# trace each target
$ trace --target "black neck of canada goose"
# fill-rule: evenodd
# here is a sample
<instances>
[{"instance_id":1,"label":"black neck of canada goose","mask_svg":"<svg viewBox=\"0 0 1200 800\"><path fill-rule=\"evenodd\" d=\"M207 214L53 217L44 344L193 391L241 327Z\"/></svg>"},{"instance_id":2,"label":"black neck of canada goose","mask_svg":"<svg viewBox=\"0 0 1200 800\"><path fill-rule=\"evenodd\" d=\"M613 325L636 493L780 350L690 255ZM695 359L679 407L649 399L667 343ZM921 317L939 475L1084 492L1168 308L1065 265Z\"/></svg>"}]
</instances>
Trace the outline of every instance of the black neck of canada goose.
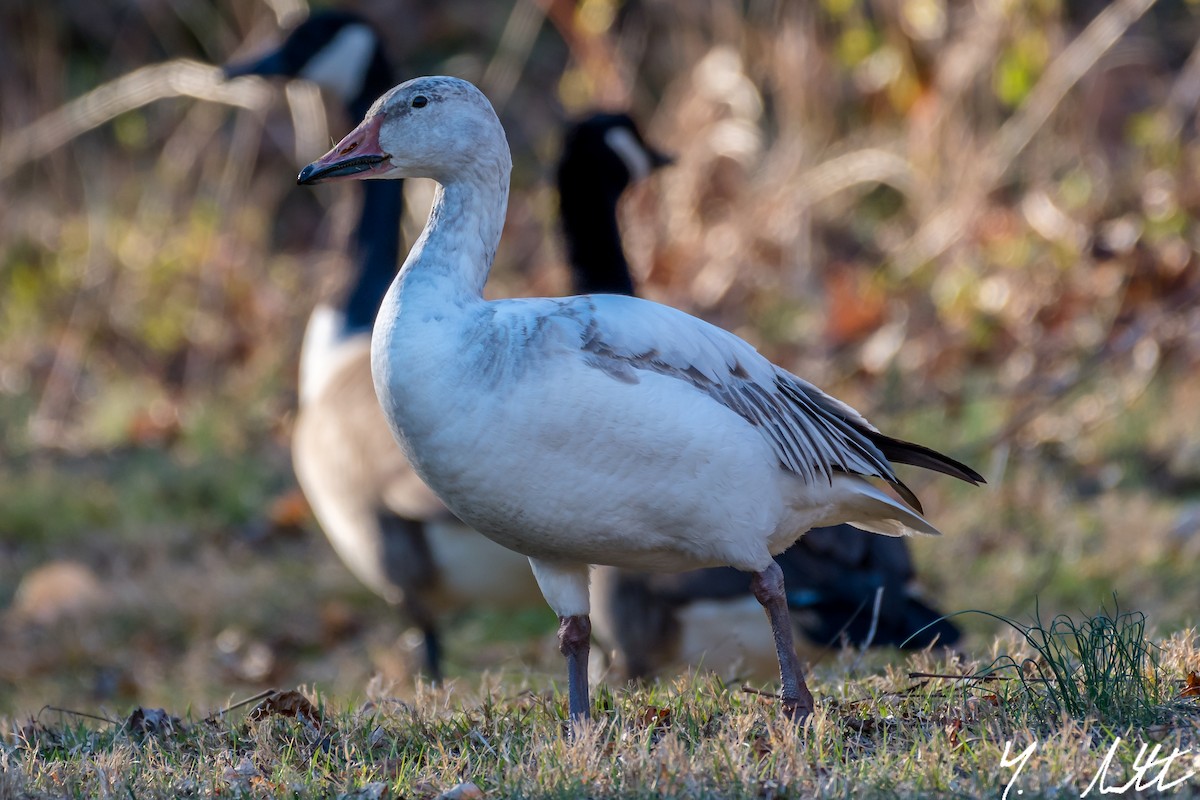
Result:
<instances>
[{"instance_id":1,"label":"black neck of canada goose","mask_svg":"<svg viewBox=\"0 0 1200 800\"><path fill-rule=\"evenodd\" d=\"M621 241L617 218L617 207L622 193L627 187L653 170L670 162L669 158L647 147L632 120L626 114L594 114L571 126L566 133L557 175L561 219L575 293L634 294L634 287Z\"/></svg>"},{"instance_id":2,"label":"black neck of canada goose","mask_svg":"<svg viewBox=\"0 0 1200 800\"><path fill-rule=\"evenodd\" d=\"M353 258L357 272L354 282L343 303L345 332L349 334L371 330L382 301L399 267L399 255L401 250L400 217L403 211L403 198L401 180L363 182L363 204L355 237Z\"/></svg>"},{"instance_id":3,"label":"black neck of canada goose","mask_svg":"<svg viewBox=\"0 0 1200 800\"><path fill-rule=\"evenodd\" d=\"M339 98L351 123L364 118L372 103L395 84L394 72L386 56L376 29L365 19L349 12L329 10L313 13L291 32L277 49L253 61L225 67L226 77L253 75L308 79ZM350 256L357 272L341 306L344 317L343 336L370 331L382 300L397 270L402 247L400 221L403 211L403 181L397 180L365 182L361 184L362 206Z\"/></svg>"},{"instance_id":4,"label":"black neck of canada goose","mask_svg":"<svg viewBox=\"0 0 1200 800\"><path fill-rule=\"evenodd\" d=\"M362 205L359 222L355 232L354 257L357 274L343 305L346 334L370 331L383 299L399 267L399 258L402 248L400 221L404 210L403 180L362 181ZM373 57L365 73L359 92L345 104L351 121L363 119L376 99L390 89L395 82L393 71L376 36Z\"/></svg>"}]
</instances>

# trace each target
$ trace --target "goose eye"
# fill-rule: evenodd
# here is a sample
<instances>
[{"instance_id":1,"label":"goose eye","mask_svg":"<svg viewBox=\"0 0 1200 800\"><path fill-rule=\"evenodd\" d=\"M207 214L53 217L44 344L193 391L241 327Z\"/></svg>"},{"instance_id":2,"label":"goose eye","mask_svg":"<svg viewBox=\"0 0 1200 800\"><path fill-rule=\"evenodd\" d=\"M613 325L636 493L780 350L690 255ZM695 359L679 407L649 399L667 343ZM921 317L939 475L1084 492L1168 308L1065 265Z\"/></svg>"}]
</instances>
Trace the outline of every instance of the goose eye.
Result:
<instances>
[{"instance_id":1,"label":"goose eye","mask_svg":"<svg viewBox=\"0 0 1200 800\"><path fill-rule=\"evenodd\" d=\"M418 95L412 99L411 104L412 108L421 108L427 105L428 101L426 97L422 95Z\"/></svg>"}]
</instances>

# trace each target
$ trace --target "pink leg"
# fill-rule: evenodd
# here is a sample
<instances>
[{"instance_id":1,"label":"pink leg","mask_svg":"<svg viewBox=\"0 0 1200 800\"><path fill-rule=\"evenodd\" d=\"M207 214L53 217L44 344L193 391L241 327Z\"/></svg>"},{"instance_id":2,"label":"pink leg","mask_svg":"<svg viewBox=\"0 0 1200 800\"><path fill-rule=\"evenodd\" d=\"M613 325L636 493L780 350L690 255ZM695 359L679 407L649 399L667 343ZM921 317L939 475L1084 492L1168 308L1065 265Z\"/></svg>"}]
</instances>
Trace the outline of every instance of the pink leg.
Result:
<instances>
[{"instance_id":1,"label":"pink leg","mask_svg":"<svg viewBox=\"0 0 1200 800\"><path fill-rule=\"evenodd\" d=\"M560 651L567 659L568 675L569 713L572 722L590 719L590 705L588 693L588 659L590 647L591 624L589 616L585 615L560 617L560 626L558 632Z\"/></svg>"},{"instance_id":2,"label":"pink leg","mask_svg":"<svg viewBox=\"0 0 1200 800\"><path fill-rule=\"evenodd\" d=\"M794 648L792 626L787 604L782 569L773 561L768 568L755 574L752 580L752 589L756 598L765 609L771 624L779 661L782 687L782 702L784 711L794 720L801 721L814 710L813 698L806 685L800 663Z\"/></svg>"}]
</instances>

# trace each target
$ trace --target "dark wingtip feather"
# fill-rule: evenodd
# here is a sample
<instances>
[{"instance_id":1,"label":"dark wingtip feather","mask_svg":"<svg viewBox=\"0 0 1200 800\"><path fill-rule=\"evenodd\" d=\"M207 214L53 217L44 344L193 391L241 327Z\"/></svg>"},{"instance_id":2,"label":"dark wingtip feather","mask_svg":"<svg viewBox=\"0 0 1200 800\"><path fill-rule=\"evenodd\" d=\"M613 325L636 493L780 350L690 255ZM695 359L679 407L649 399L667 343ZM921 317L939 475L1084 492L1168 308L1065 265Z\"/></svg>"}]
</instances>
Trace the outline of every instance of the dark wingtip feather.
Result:
<instances>
[{"instance_id":1,"label":"dark wingtip feather","mask_svg":"<svg viewBox=\"0 0 1200 800\"><path fill-rule=\"evenodd\" d=\"M872 441L889 461L925 468L951 476L975 485L985 484L986 480L977 471L958 461L925 446L903 441L881 434L872 434Z\"/></svg>"},{"instance_id":2,"label":"dark wingtip feather","mask_svg":"<svg viewBox=\"0 0 1200 800\"><path fill-rule=\"evenodd\" d=\"M899 480L889 481L889 483L892 487L908 505L920 515L924 514L923 507L916 495L909 487Z\"/></svg>"}]
</instances>

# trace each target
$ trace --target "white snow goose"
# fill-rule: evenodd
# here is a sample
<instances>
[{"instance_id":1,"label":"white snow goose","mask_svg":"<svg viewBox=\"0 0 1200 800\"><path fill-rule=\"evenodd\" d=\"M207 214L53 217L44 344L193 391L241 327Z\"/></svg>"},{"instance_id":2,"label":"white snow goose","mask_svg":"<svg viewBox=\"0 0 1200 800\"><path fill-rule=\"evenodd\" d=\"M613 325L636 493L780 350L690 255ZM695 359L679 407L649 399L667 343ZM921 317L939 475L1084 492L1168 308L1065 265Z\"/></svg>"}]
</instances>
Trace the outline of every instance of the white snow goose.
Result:
<instances>
[{"instance_id":1,"label":"white snow goose","mask_svg":"<svg viewBox=\"0 0 1200 800\"><path fill-rule=\"evenodd\" d=\"M666 573L725 564L752 573L752 591L768 613L780 663L783 708L795 718L814 709L794 648L781 569L772 558L813 527L850 522L881 534L938 533L921 515L918 500L896 475L891 462L915 464L979 484L977 472L932 450L885 436L853 409L768 361L741 338L677 310L631 296L607 295L487 301L481 293L501 238L512 162L503 129L486 97L470 83L451 77L424 77L405 82L383 95L351 133L298 176L303 185L338 178L432 177L439 184L430 218L383 302L372 339L372 369L377 393L393 431L420 475L457 516L495 541L528 556L545 598L560 618L559 643L568 665L570 718L588 717L587 664L590 637L588 571L591 563ZM911 509L869 482L872 477L894 488Z\"/></svg>"}]
</instances>

